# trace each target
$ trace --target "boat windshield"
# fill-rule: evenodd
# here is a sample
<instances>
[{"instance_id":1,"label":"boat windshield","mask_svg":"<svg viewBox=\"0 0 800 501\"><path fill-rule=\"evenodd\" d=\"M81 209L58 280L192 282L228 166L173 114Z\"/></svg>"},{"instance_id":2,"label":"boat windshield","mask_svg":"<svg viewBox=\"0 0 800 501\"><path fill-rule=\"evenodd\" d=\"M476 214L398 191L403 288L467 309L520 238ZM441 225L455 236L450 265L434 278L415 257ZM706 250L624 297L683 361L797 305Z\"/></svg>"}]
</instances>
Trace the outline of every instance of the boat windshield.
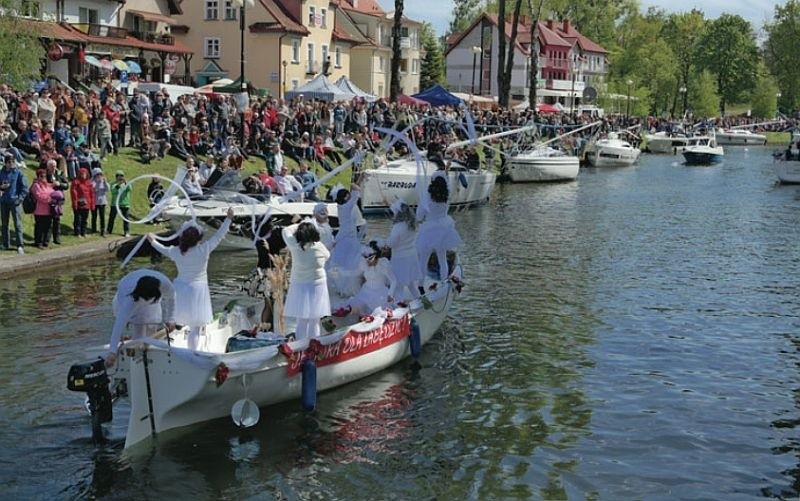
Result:
<instances>
[{"instance_id":1,"label":"boat windshield","mask_svg":"<svg viewBox=\"0 0 800 501\"><path fill-rule=\"evenodd\" d=\"M213 192L216 191L234 191L238 192L242 187L242 180L239 172L235 170L229 170L222 174L222 175L213 185L209 190Z\"/></svg>"}]
</instances>

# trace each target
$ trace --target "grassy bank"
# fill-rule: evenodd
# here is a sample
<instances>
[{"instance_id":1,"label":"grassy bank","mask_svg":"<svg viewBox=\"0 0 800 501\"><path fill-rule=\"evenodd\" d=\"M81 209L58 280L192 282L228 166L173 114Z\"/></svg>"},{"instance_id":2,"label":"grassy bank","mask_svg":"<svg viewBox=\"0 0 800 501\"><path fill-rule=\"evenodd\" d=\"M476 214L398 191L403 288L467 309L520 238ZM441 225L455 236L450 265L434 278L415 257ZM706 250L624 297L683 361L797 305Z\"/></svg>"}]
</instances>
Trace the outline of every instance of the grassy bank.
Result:
<instances>
[{"instance_id":1,"label":"grassy bank","mask_svg":"<svg viewBox=\"0 0 800 501\"><path fill-rule=\"evenodd\" d=\"M121 148L119 155L109 155L102 163L102 168L109 183L114 183L115 171L122 170L125 174L127 179L131 180L137 177L158 174L172 179L178 168L185 163L179 159L171 156L153 161L148 166L140 162L138 150L130 148ZM102 240L99 234L87 234L87 238L83 239L73 236L73 215L70 196L67 192L61 227L61 247L73 246L90 241ZM149 178L139 180L132 185L131 206L131 219L137 220L147 215L150 209L146 194ZM47 249L40 250L33 246L34 215L22 214L23 229L26 252L32 253L47 252ZM166 226L147 224L131 224L131 235L141 235L166 228ZM264 161L256 156L244 162L244 174L257 173L264 165ZM34 180L37 162L29 160L24 171L29 187ZM350 170L346 169L325 185L331 186L337 182L348 183ZM122 222L118 219L115 223L115 235L109 235L108 238L119 238L122 233ZM319 178L326 174L316 163L312 163L312 167ZM298 167L294 160L284 157L290 170ZM51 239L50 248L55 247ZM106 217L110 208L106 207ZM11 228L13 242L13 222Z\"/></svg>"},{"instance_id":2,"label":"grassy bank","mask_svg":"<svg viewBox=\"0 0 800 501\"><path fill-rule=\"evenodd\" d=\"M772 144L784 146L788 144L791 139L791 132L765 132L767 139L767 144Z\"/></svg>"}]
</instances>

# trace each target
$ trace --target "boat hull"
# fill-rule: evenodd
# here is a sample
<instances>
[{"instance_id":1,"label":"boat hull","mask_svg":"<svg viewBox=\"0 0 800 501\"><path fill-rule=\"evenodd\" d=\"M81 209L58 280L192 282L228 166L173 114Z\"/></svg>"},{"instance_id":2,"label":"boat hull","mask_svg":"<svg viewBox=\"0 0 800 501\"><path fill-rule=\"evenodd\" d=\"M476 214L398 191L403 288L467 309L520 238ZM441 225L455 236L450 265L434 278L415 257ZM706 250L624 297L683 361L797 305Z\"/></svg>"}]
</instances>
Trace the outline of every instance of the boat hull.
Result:
<instances>
[{"instance_id":1,"label":"boat hull","mask_svg":"<svg viewBox=\"0 0 800 501\"><path fill-rule=\"evenodd\" d=\"M412 162L399 165L395 163L390 162L388 166L364 171L361 183L362 192L361 199L361 208L364 213L373 213L386 211L395 200L401 199L411 206L415 206L419 203L417 181L418 181L416 164ZM496 183L496 173L485 170L451 170L448 174L450 190L449 205L453 207L477 205L488 201ZM461 175L466 182L466 186L462 185ZM429 169L428 176L435 171Z\"/></svg>"},{"instance_id":2,"label":"boat hull","mask_svg":"<svg viewBox=\"0 0 800 501\"><path fill-rule=\"evenodd\" d=\"M608 147L599 146L589 153L587 157L590 164L595 167L623 167L630 166L637 162L641 151L635 149Z\"/></svg>"},{"instance_id":3,"label":"boat hull","mask_svg":"<svg viewBox=\"0 0 800 501\"><path fill-rule=\"evenodd\" d=\"M675 154L688 144L686 137L676 137L652 135L645 135L647 152L661 154Z\"/></svg>"},{"instance_id":4,"label":"boat hull","mask_svg":"<svg viewBox=\"0 0 800 501\"><path fill-rule=\"evenodd\" d=\"M781 183L790 184L800 184L800 162L796 161L781 161L775 164L774 169L776 175Z\"/></svg>"},{"instance_id":5,"label":"boat hull","mask_svg":"<svg viewBox=\"0 0 800 501\"><path fill-rule=\"evenodd\" d=\"M549 157L520 154L511 158L507 172L511 181L516 183L533 182L544 182L571 181L577 178L579 171L579 158L568 156L559 157L555 156Z\"/></svg>"},{"instance_id":6,"label":"boat hull","mask_svg":"<svg viewBox=\"0 0 800 501\"><path fill-rule=\"evenodd\" d=\"M686 165L710 165L722 162L723 158L722 154L710 152L692 151L684 151L683 154Z\"/></svg>"},{"instance_id":7,"label":"boat hull","mask_svg":"<svg viewBox=\"0 0 800 501\"><path fill-rule=\"evenodd\" d=\"M121 350L118 364L126 369L118 373L127 378L131 408L125 445L127 449L159 433L230 415L233 403L247 397L261 407L300 398L303 384L302 372L291 372L290 365L299 363L274 346L238 352L213 354L197 354L181 348L152 345L132 344L128 350ZM410 354L409 336L400 336L386 344L377 344L377 348L354 357L317 367L317 392L337 387L373 374L398 362ZM443 281L437 290L428 294L433 307L425 308L420 306L409 314L419 327L421 345L425 345L440 327L456 294L455 284ZM231 368L230 376L223 383L217 384L217 373L220 362ZM292 353L302 353L310 344L306 340L286 343ZM206 328L229 336L230 332L217 322ZM257 364L247 361L255 352L259 356ZM235 371L244 365L250 369ZM409 321L403 317L395 322ZM325 336L319 340L325 345Z\"/></svg>"},{"instance_id":8,"label":"boat hull","mask_svg":"<svg viewBox=\"0 0 800 501\"><path fill-rule=\"evenodd\" d=\"M730 134L722 132L717 132L715 136L718 145L734 145L732 146L756 145L761 146L767 144L767 139L764 135L748 133L749 134Z\"/></svg>"}]
</instances>

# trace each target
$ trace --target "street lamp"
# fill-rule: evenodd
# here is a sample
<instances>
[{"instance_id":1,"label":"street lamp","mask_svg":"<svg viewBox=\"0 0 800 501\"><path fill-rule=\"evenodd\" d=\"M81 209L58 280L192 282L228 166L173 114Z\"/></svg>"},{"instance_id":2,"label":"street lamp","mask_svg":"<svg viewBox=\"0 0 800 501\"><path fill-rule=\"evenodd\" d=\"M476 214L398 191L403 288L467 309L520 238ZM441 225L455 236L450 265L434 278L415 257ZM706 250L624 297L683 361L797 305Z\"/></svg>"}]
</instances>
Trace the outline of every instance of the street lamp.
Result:
<instances>
[{"instance_id":1,"label":"street lamp","mask_svg":"<svg viewBox=\"0 0 800 501\"><path fill-rule=\"evenodd\" d=\"M472 81L472 94L475 94L475 76L477 59L478 55L482 53L482 48L478 46L472 46L471 50L473 54Z\"/></svg>"},{"instance_id":2,"label":"street lamp","mask_svg":"<svg viewBox=\"0 0 800 501\"><path fill-rule=\"evenodd\" d=\"M286 75L288 63L285 59L282 62L283 70L282 93L281 97L285 99L286 87L286 79L287 75Z\"/></svg>"},{"instance_id":3,"label":"street lamp","mask_svg":"<svg viewBox=\"0 0 800 501\"><path fill-rule=\"evenodd\" d=\"M681 94L682 98L682 116L685 116L687 97L687 89L684 85L679 88L679 93Z\"/></svg>"},{"instance_id":4,"label":"street lamp","mask_svg":"<svg viewBox=\"0 0 800 501\"><path fill-rule=\"evenodd\" d=\"M571 66L572 78L572 85L570 97L571 97L570 110L571 116L574 112L575 94L575 88L576 74L579 68L579 64L577 59L573 59Z\"/></svg>"},{"instance_id":5,"label":"street lamp","mask_svg":"<svg viewBox=\"0 0 800 501\"><path fill-rule=\"evenodd\" d=\"M253 6L253 0L234 0L234 3L239 6L240 22L240 76L242 93L247 93L247 86L245 78L245 9L246 5ZM240 107L241 122L240 123L240 146L244 149L245 143L245 112L244 107L245 99L242 99L243 106Z\"/></svg>"},{"instance_id":6,"label":"street lamp","mask_svg":"<svg viewBox=\"0 0 800 501\"><path fill-rule=\"evenodd\" d=\"M780 110L779 105L780 104L780 100L782 96L782 94L781 92L777 92L776 95L776 109L779 114Z\"/></svg>"},{"instance_id":7,"label":"street lamp","mask_svg":"<svg viewBox=\"0 0 800 501\"><path fill-rule=\"evenodd\" d=\"M633 81L629 79L626 83L627 83L627 93L626 114L626 123L629 119L630 111L630 100L631 88L633 84Z\"/></svg>"}]
</instances>

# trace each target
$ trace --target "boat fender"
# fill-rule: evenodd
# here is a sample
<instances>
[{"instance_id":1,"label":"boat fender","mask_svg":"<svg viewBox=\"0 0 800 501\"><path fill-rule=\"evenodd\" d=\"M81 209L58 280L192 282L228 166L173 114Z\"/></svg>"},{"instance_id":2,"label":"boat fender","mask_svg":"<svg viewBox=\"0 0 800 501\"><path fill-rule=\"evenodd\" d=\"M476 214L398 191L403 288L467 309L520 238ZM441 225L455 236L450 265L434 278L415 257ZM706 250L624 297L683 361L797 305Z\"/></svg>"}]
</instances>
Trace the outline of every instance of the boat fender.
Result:
<instances>
[{"instance_id":1,"label":"boat fender","mask_svg":"<svg viewBox=\"0 0 800 501\"><path fill-rule=\"evenodd\" d=\"M466 177L463 172L461 173L459 173L458 177L459 181L463 188L467 188L468 186L468 182Z\"/></svg>"},{"instance_id":2,"label":"boat fender","mask_svg":"<svg viewBox=\"0 0 800 501\"><path fill-rule=\"evenodd\" d=\"M302 386L301 399L302 407L305 412L312 412L316 406L317 380L317 371L316 362L314 358L304 360L302 364Z\"/></svg>"},{"instance_id":3,"label":"boat fender","mask_svg":"<svg viewBox=\"0 0 800 501\"><path fill-rule=\"evenodd\" d=\"M416 319L412 318L411 321L411 328L409 337L410 345L410 350L413 358L416 359L418 358L421 352L421 340L420 329Z\"/></svg>"}]
</instances>

